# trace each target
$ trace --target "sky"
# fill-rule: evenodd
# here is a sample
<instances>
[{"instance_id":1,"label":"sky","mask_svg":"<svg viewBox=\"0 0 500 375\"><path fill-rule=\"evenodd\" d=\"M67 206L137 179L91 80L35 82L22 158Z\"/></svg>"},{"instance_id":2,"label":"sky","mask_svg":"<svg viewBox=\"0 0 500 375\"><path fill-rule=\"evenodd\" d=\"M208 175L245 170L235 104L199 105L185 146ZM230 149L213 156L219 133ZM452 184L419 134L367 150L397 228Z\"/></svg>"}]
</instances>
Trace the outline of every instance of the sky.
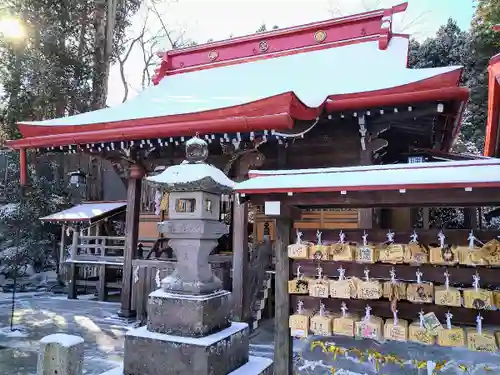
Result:
<instances>
[{"instance_id":1,"label":"sky","mask_svg":"<svg viewBox=\"0 0 500 375\"><path fill-rule=\"evenodd\" d=\"M162 16L162 23L175 35L182 33L184 38L203 43L210 39L217 40L254 33L264 23L270 28L275 25L281 28L353 14L369 10L391 7L402 2L397 0L162 0L154 0L158 11ZM462 29L468 28L474 11L473 0L408 0L409 5L406 12L395 16L393 30L410 34L418 40L422 40L434 34L450 17L456 20ZM130 98L141 90L140 79L143 65L141 49L135 47L125 67L125 73L130 89ZM131 37L141 29L147 14L146 27L151 34L155 34L163 27L156 16L142 8L135 17L130 32ZM108 104L115 105L121 102L124 91L118 69L115 65L111 70ZM168 40L162 40L158 46L158 50L165 50L169 48Z\"/></svg>"}]
</instances>

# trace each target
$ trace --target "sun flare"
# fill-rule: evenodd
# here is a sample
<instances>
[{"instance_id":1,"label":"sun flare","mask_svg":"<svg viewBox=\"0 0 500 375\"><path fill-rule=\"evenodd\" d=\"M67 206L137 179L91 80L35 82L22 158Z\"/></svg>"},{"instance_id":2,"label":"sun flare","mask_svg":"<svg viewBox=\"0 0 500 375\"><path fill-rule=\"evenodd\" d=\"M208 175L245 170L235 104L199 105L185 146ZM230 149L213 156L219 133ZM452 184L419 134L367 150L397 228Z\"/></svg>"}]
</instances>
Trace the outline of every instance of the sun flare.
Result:
<instances>
[{"instance_id":1,"label":"sun flare","mask_svg":"<svg viewBox=\"0 0 500 375\"><path fill-rule=\"evenodd\" d=\"M15 41L22 40L25 36L25 30L22 22L18 19L11 17L5 18L0 18L0 38L4 38Z\"/></svg>"}]
</instances>

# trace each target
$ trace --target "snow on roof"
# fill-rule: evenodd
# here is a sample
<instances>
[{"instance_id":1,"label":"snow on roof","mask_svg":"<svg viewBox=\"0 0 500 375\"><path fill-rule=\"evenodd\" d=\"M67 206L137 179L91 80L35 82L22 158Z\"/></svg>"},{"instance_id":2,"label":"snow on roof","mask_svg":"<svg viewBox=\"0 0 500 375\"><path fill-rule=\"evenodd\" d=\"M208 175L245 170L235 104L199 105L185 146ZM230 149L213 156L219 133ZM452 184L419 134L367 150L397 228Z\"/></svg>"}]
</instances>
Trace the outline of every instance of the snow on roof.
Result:
<instances>
[{"instance_id":1,"label":"snow on roof","mask_svg":"<svg viewBox=\"0 0 500 375\"><path fill-rule=\"evenodd\" d=\"M167 185L183 184L198 181L208 177L220 185L233 189L235 182L230 179L219 169L211 165L202 163L189 163L185 162L179 165L170 166L161 173L157 175L145 178L147 181L158 184Z\"/></svg>"},{"instance_id":2,"label":"snow on roof","mask_svg":"<svg viewBox=\"0 0 500 375\"><path fill-rule=\"evenodd\" d=\"M115 211L126 207L126 202L122 201L117 202L87 202L45 217L43 217L39 220L50 222L68 222L91 221L95 221Z\"/></svg>"},{"instance_id":3,"label":"snow on roof","mask_svg":"<svg viewBox=\"0 0 500 375\"><path fill-rule=\"evenodd\" d=\"M342 191L367 191L401 189L427 189L450 188L485 187L500 187L500 159L487 159L481 160L424 163L416 164L399 164L376 166L290 170L276 171L251 171L249 180L236 184L235 190L242 193L301 192Z\"/></svg>"},{"instance_id":4,"label":"snow on roof","mask_svg":"<svg viewBox=\"0 0 500 375\"><path fill-rule=\"evenodd\" d=\"M241 105L292 91L308 107L319 107L331 95L356 93L391 88L427 79L445 73L461 69L461 67L451 67L420 69L407 69L408 38L395 35L386 50L380 50L378 41L360 41L352 44L243 63L167 76L156 86L149 87L130 100L114 107L52 120L33 122L22 122L22 124L46 126L72 126L114 122L126 120L187 114Z\"/></svg>"}]
</instances>

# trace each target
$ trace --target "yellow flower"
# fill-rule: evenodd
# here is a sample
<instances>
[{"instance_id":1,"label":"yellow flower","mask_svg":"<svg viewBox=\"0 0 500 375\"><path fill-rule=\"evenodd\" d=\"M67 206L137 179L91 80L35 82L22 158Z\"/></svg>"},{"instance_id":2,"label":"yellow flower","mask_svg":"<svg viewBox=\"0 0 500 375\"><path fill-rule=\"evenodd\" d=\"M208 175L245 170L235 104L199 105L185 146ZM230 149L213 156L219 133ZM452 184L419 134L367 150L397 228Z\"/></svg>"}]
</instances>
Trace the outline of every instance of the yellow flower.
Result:
<instances>
[{"instance_id":1,"label":"yellow flower","mask_svg":"<svg viewBox=\"0 0 500 375\"><path fill-rule=\"evenodd\" d=\"M488 372L492 372L493 370L489 367L485 365L484 368L484 370Z\"/></svg>"},{"instance_id":2,"label":"yellow flower","mask_svg":"<svg viewBox=\"0 0 500 375\"><path fill-rule=\"evenodd\" d=\"M464 372L468 372L468 368L464 365L460 364L458 366L460 370L462 370Z\"/></svg>"},{"instance_id":3,"label":"yellow flower","mask_svg":"<svg viewBox=\"0 0 500 375\"><path fill-rule=\"evenodd\" d=\"M323 353L326 353L327 350L325 346L324 342L317 340L315 341L313 341L310 345L310 350L313 351L316 347L320 347Z\"/></svg>"}]
</instances>

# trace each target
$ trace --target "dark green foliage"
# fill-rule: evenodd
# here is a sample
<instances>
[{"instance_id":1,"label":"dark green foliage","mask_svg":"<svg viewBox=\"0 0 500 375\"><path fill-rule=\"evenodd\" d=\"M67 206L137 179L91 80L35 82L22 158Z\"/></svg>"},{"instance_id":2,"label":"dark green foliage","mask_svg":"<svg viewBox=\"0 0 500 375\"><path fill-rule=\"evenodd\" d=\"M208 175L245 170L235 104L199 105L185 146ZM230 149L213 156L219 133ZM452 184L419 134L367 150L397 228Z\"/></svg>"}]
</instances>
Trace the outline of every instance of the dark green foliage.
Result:
<instances>
[{"instance_id":1,"label":"dark green foliage","mask_svg":"<svg viewBox=\"0 0 500 375\"><path fill-rule=\"evenodd\" d=\"M30 185L24 192L24 199L20 197L18 152L1 152L0 157L2 161L0 171L1 180L0 189L2 204L0 204L0 261L2 271L12 266L16 253L18 265L30 264L44 266L55 248L55 244L60 234L60 226L55 224L43 223L37 219L69 207L69 200L63 184L58 181L57 165L53 162L45 164L43 170L37 173L32 169L30 174L31 178ZM19 228L19 249L17 249L17 232Z\"/></svg>"}]
</instances>

